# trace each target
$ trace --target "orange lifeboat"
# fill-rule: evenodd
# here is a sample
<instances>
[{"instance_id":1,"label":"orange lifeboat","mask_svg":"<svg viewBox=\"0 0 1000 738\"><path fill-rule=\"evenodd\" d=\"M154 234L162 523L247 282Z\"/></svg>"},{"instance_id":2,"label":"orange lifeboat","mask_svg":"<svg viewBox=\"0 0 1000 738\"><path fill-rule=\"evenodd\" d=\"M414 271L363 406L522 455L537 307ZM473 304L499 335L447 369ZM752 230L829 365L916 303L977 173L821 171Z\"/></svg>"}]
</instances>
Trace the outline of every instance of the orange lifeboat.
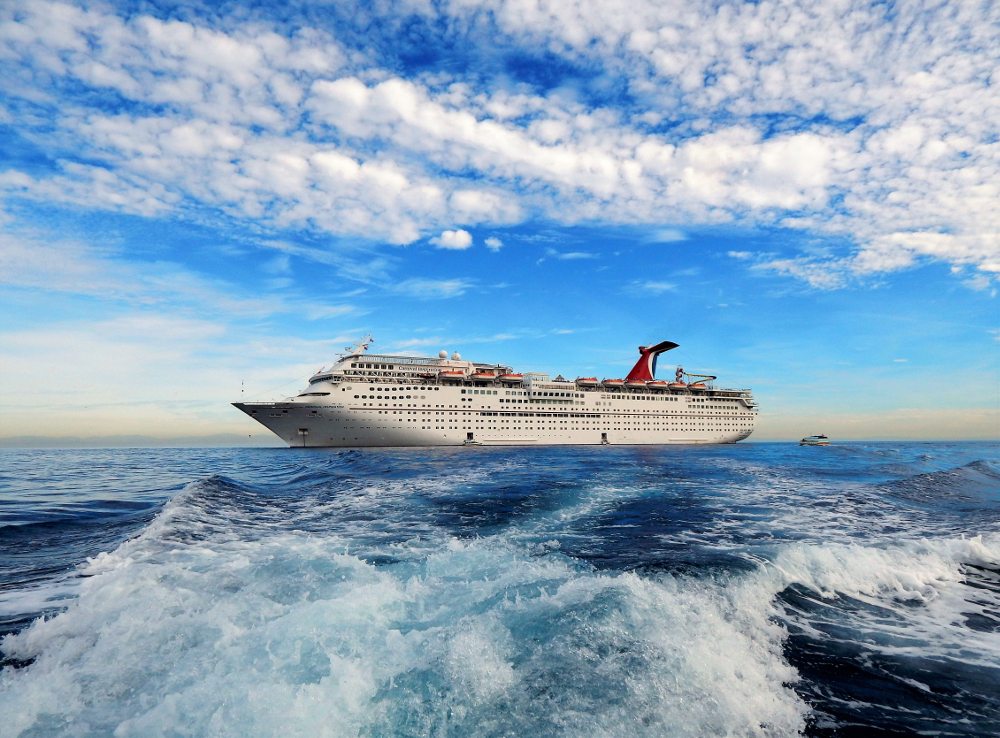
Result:
<instances>
[{"instance_id":1,"label":"orange lifeboat","mask_svg":"<svg viewBox=\"0 0 1000 738\"><path fill-rule=\"evenodd\" d=\"M508 374L502 374L499 376L499 380L504 383L521 383L523 380L523 375L510 373Z\"/></svg>"},{"instance_id":2,"label":"orange lifeboat","mask_svg":"<svg viewBox=\"0 0 1000 738\"><path fill-rule=\"evenodd\" d=\"M584 387L596 387L599 383L595 376L594 378L577 378L575 383L579 386Z\"/></svg>"},{"instance_id":3,"label":"orange lifeboat","mask_svg":"<svg viewBox=\"0 0 1000 738\"><path fill-rule=\"evenodd\" d=\"M615 388L621 388L624 384L624 380L620 379L604 379L602 384L606 387Z\"/></svg>"},{"instance_id":4,"label":"orange lifeboat","mask_svg":"<svg viewBox=\"0 0 1000 738\"><path fill-rule=\"evenodd\" d=\"M704 391L708 389L704 383L700 382L696 382L689 385L688 386L689 389L695 391Z\"/></svg>"},{"instance_id":5,"label":"orange lifeboat","mask_svg":"<svg viewBox=\"0 0 1000 738\"><path fill-rule=\"evenodd\" d=\"M625 382L624 385L626 388L633 389L642 389L646 387L646 380L631 380Z\"/></svg>"},{"instance_id":6,"label":"orange lifeboat","mask_svg":"<svg viewBox=\"0 0 1000 738\"><path fill-rule=\"evenodd\" d=\"M490 373L480 372L475 372L469 377L475 381L492 381L496 379L496 375L491 372Z\"/></svg>"},{"instance_id":7,"label":"orange lifeboat","mask_svg":"<svg viewBox=\"0 0 1000 738\"><path fill-rule=\"evenodd\" d=\"M651 389L655 389L660 390L665 389L669 386L665 381L657 380L646 383L647 388Z\"/></svg>"},{"instance_id":8,"label":"orange lifeboat","mask_svg":"<svg viewBox=\"0 0 1000 738\"><path fill-rule=\"evenodd\" d=\"M464 372L460 371L447 370L439 371L438 377L442 379L451 380L462 380L465 376Z\"/></svg>"},{"instance_id":9,"label":"orange lifeboat","mask_svg":"<svg viewBox=\"0 0 1000 738\"><path fill-rule=\"evenodd\" d=\"M687 389L687 385L682 382L672 382L667 385L669 389L674 390L680 390Z\"/></svg>"}]
</instances>

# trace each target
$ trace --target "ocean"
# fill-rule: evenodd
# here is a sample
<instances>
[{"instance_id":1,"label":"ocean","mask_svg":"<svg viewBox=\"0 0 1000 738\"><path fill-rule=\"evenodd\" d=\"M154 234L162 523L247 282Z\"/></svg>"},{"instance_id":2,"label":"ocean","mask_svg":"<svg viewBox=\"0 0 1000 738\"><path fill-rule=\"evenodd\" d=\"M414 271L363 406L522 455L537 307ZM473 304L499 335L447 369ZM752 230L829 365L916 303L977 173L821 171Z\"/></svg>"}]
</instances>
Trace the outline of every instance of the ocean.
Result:
<instances>
[{"instance_id":1,"label":"ocean","mask_svg":"<svg viewBox=\"0 0 1000 738\"><path fill-rule=\"evenodd\" d=\"M468 448L339 450L237 449L0 450L0 736L519 736L983 736L1000 734L1000 443L846 443L818 449L774 442L705 447Z\"/></svg>"}]
</instances>

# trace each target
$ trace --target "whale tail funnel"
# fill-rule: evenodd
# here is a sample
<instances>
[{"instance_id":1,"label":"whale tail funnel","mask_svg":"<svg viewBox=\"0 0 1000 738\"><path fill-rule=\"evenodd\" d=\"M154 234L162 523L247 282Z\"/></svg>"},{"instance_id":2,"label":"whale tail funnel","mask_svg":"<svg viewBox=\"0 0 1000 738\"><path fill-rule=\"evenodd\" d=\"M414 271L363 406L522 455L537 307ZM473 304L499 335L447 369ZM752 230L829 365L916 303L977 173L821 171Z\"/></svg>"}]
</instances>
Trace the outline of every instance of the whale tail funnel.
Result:
<instances>
[{"instance_id":1,"label":"whale tail funnel","mask_svg":"<svg viewBox=\"0 0 1000 738\"><path fill-rule=\"evenodd\" d=\"M627 376L626 381L650 381L655 378L657 357L660 354L678 347L678 344L668 341L664 341L654 345L637 347L641 356L633 368Z\"/></svg>"}]
</instances>

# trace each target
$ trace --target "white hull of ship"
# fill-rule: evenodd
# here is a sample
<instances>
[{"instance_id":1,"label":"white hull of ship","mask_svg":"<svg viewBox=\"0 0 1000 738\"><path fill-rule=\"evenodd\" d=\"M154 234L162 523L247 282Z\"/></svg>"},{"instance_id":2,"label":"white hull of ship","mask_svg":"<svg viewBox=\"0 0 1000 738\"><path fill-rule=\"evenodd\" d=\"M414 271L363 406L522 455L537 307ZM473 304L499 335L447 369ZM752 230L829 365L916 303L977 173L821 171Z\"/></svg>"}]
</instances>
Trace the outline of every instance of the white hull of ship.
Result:
<instances>
[{"instance_id":1,"label":"white hull of ship","mask_svg":"<svg viewBox=\"0 0 1000 738\"><path fill-rule=\"evenodd\" d=\"M727 444L745 440L754 429L749 417L743 419L742 428L726 428L726 419L703 415L618 413L465 411L455 410L409 411L405 410L333 409L322 406L284 406L280 403L233 403L292 447L414 447L471 445L491 446ZM443 414L423 417L422 412Z\"/></svg>"}]
</instances>

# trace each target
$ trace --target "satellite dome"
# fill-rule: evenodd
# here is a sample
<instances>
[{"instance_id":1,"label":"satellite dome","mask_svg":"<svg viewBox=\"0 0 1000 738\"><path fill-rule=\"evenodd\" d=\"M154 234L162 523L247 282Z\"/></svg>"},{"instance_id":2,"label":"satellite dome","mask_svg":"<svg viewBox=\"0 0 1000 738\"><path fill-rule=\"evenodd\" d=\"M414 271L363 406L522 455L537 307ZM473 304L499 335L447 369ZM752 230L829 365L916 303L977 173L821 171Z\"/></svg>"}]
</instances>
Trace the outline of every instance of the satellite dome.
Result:
<instances>
[{"instance_id":1,"label":"satellite dome","mask_svg":"<svg viewBox=\"0 0 1000 738\"><path fill-rule=\"evenodd\" d=\"M448 354L446 350L440 350L438 356L442 359L446 359Z\"/></svg>"},{"instance_id":2,"label":"satellite dome","mask_svg":"<svg viewBox=\"0 0 1000 738\"><path fill-rule=\"evenodd\" d=\"M452 354L451 359L455 361L458 361L462 359L460 355L457 351Z\"/></svg>"}]
</instances>

